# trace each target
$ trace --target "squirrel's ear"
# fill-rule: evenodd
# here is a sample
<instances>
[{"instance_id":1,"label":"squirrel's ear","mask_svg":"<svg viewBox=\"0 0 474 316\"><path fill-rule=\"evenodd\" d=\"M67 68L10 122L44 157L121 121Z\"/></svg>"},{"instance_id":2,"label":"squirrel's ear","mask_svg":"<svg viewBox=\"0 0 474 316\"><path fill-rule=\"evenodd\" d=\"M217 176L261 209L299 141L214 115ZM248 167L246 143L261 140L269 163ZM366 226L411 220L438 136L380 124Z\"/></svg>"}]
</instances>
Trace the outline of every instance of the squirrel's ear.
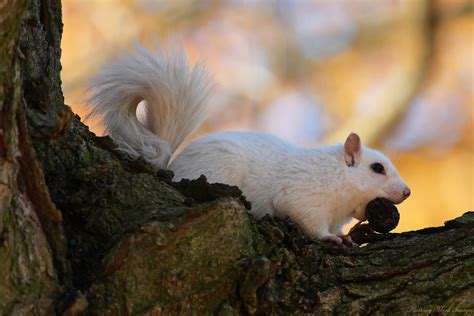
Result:
<instances>
[{"instance_id":1,"label":"squirrel's ear","mask_svg":"<svg viewBox=\"0 0 474 316\"><path fill-rule=\"evenodd\" d=\"M359 163L361 150L361 144L360 137L355 133L351 133L347 138L347 139L344 145L344 158L347 165L347 166L351 167L355 166Z\"/></svg>"}]
</instances>

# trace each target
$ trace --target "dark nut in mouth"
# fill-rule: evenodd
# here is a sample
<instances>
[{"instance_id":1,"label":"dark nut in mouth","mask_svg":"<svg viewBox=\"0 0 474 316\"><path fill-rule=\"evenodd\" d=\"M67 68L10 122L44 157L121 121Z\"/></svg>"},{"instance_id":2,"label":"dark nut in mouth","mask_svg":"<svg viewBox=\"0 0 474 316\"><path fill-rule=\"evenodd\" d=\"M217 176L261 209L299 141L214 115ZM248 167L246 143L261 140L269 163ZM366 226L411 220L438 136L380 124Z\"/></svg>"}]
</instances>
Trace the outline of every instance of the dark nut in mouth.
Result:
<instances>
[{"instance_id":1,"label":"dark nut in mouth","mask_svg":"<svg viewBox=\"0 0 474 316\"><path fill-rule=\"evenodd\" d=\"M366 210L368 222L371 228L375 231L380 233L385 234L396 228L398 224L400 219L400 215L395 205L390 201L384 198L377 198L368 203Z\"/></svg>"}]
</instances>

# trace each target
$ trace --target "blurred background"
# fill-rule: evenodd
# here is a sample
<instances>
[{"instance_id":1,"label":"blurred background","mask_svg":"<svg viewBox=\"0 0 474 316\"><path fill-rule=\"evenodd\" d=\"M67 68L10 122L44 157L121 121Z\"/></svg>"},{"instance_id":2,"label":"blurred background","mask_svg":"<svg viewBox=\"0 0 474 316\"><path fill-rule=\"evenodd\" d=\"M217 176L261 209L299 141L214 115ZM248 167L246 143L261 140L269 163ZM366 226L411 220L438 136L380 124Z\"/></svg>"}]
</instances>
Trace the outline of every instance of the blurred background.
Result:
<instances>
[{"instance_id":1,"label":"blurred background","mask_svg":"<svg viewBox=\"0 0 474 316\"><path fill-rule=\"evenodd\" d=\"M212 100L213 113L202 127L193 136L220 130L259 130L272 132L289 141L304 146L312 146L323 143L343 142L350 131L357 131L366 145L373 146L389 155L412 190L412 196L398 207L402 217L397 232L438 225L474 208L473 184L474 180L474 18L474 2L470 0L273 0L63 0L62 80L66 103L84 118L84 101L87 83L103 64L123 54L137 41L150 48L155 42L165 46L169 39L177 38L182 40L191 60L205 62L217 85ZM102 135L101 124L92 124L92 131Z\"/></svg>"}]
</instances>

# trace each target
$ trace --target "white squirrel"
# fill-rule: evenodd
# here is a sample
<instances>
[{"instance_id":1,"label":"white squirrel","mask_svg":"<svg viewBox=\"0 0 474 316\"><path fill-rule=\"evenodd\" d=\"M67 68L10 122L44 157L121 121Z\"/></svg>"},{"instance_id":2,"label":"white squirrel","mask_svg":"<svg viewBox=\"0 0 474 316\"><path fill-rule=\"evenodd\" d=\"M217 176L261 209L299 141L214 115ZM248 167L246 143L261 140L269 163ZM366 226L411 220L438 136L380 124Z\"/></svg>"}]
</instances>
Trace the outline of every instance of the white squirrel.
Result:
<instances>
[{"instance_id":1,"label":"white squirrel","mask_svg":"<svg viewBox=\"0 0 474 316\"><path fill-rule=\"evenodd\" d=\"M410 195L409 189L389 159L380 152L363 146L358 135L351 132L344 144L307 148L294 146L270 134L261 132L220 132L204 136L192 142L171 160L176 149L205 119L208 111L207 101L211 85L209 75L201 64L191 67L182 49L169 54L158 51L152 54L139 46L136 52L107 66L92 84L89 102L91 109L88 117L97 115L101 117L106 130L122 150L132 158L142 157L157 168L170 169L174 172L173 180L178 181L183 178L194 179L204 174L210 183L219 182L239 187L252 205L251 214L258 219L266 214L283 218L287 216L297 223L309 236L336 243L353 245L349 238L343 234L342 229L353 217L363 222L366 218L366 205L374 198L383 197L398 205ZM137 105L145 100L145 118L137 119Z\"/></svg>"}]
</instances>

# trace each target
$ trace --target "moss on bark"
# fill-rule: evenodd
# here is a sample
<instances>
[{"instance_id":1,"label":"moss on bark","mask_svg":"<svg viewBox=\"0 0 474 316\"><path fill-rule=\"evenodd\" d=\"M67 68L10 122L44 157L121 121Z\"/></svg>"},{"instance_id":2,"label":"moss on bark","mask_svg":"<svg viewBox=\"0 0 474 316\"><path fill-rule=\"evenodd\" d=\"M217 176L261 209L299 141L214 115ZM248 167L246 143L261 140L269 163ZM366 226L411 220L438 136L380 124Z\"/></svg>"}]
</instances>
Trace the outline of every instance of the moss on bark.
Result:
<instances>
[{"instance_id":1,"label":"moss on bark","mask_svg":"<svg viewBox=\"0 0 474 316\"><path fill-rule=\"evenodd\" d=\"M97 279L87 291L87 296L91 305L89 312L93 314L102 314L117 315L165 312L169 314L204 314L212 312L227 299L235 288L243 262L249 257L253 255L251 231L248 218L240 204L233 200L226 199L200 206L206 211L196 215L190 215L178 225L160 222L150 222L134 232L126 235L110 252L103 262L104 277Z\"/></svg>"}]
</instances>

